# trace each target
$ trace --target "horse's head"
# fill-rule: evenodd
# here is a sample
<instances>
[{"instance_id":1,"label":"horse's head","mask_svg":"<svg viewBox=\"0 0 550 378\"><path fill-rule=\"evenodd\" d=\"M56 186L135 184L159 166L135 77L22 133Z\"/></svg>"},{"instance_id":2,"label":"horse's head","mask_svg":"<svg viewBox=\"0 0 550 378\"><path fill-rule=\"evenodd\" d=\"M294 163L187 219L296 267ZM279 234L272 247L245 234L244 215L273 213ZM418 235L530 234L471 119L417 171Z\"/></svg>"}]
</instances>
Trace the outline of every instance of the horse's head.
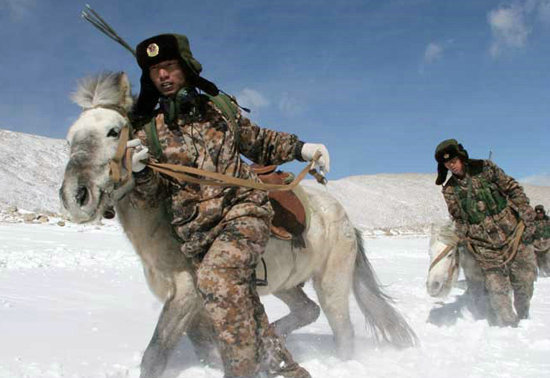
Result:
<instances>
[{"instance_id":1,"label":"horse's head","mask_svg":"<svg viewBox=\"0 0 550 378\"><path fill-rule=\"evenodd\" d=\"M71 98L82 108L82 113L75 123L70 127L67 137L70 147L70 158L65 170L64 180L60 192L61 202L73 221L81 223L91 221L98 218L111 208L115 200L114 193L118 186L111 173L113 167L111 163L116 156L119 145L124 128L129 126L127 114L132 105L129 81L127 75L123 73L105 73L84 79L79 83L77 90Z\"/></svg>"},{"instance_id":2,"label":"horse's head","mask_svg":"<svg viewBox=\"0 0 550 378\"><path fill-rule=\"evenodd\" d=\"M426 285L427 290L430 296L435 297L444 297L448 295L451 289L457 281L459 272L457 247L458 241L452 222L449 222L442 225L432 225L429 249L430 259L430 265Z\"/></svg>"}]
</instances>

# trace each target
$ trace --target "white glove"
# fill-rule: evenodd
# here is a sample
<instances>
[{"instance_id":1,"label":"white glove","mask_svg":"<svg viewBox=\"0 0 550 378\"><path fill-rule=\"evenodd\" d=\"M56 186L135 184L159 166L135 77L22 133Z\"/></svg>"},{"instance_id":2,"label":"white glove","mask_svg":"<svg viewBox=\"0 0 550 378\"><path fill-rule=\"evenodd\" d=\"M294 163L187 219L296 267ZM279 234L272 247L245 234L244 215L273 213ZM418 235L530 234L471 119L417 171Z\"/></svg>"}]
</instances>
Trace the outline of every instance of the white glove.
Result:
<instances>
[{"instance_id":1,"label":"white glove","mask_svg":"<svg viewBox=\"0 0 550 378\"><path fill-rule=\"evenodd\" d=\"M307 161L311 161L317 151L320 151L321 155L317 163L320 169L322 174L325 175L329 172L330 168L330 160L329 153L325 145L321 144L305 143L302 148L301 153L302 158Z\"/></svg>"},{"instance_id":2,"label":"white glove","mask_svg":"<svg viewBox=\"0 0 550 378\"><path fill-rule=\"evenodd\" d=\"M143 146L140 139L133 139L127 142L127 148L133 148L134 150L132 157L132 172L139 172L143 170L146 166L142 161L147 161L149 158L148 147Z\"/></svg>"}]
</instances>

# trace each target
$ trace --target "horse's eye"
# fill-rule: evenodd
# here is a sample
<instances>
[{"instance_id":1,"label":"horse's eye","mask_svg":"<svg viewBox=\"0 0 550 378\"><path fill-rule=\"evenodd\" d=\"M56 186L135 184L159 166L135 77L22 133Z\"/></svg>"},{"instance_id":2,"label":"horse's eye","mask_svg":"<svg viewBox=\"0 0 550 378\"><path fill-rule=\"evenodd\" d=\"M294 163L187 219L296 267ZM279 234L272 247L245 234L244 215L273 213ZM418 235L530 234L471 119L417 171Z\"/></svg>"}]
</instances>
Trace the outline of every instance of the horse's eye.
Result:
<instances>
[{"instance_id":1,"label":"horse's eye","mask_svg":"<svg viewBox=\"0 0 550 378\"><path fill-rule=\"evenodd\" d=\"M117 128L113 128L111 129L110 129L107 135L107 137L118 137L119 135L119 130L115 129Z\"/></svg>"}]
</instances>

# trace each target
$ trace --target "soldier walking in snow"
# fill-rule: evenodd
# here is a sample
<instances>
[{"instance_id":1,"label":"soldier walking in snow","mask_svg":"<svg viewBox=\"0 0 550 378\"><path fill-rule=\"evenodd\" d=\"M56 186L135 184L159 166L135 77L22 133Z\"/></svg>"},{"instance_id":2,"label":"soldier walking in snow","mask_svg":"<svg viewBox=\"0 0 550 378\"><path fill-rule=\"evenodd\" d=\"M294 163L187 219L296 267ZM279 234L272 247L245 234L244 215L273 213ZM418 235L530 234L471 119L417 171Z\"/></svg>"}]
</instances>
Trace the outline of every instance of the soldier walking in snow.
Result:
<instances>
[{"instance_id":1,"label":"soldier walking in snow","mask_svg":"<svg viewBox=\"0 0 550 378\"><path fill-rule=\"evenodd\" d=\"M535 231L535 214L521 186L490 160L479 160L469 159L467 151L454 138L442 142L436 147L435 158L438 163L437 185L444 185L442 191L451 217L455 223L458 236L467 246L483 270L491 307L495 312L497 326L516 326L520 319L527 318L537 272L536 262L532 243ZM445 182L449 170L453 173L449 180ZM514 295L513 306L510 294L511 290Z\"/></svg>"},{"instance_id":2,"label":"soldier walking in snow","mask_svg":"<svg viewBox=\"0 0 550 378\"><path fill-rule=\"evenodd\" d=\"M536 241L541 240L546 240L550 239L550 218L546 215L545 211L544 206L539 204L535 206L536 219L535 217L536 232L534 238Z\"/></svg>"},{"instance_id":3,"label":"soldier walking in snow","mask_svg":"<svg viewBox=\"0 0 550 378\"><path fill-rule=\"evenodd\" d=\"M533 244L537 260L537 264L539 268L539 275L546 276L550 276L550 218L547 216L543 205L540 204L535 207L536 216L535 220L536 230Z\"/></svg>"},{"instance_id":4,"label":"soldier walking in snow","mask_svg":"<svg viewBox=\"0 0 550 378\"><path fill-rule=\"evenodd\" d=\"M165 197L169 198L174 233L181 241L181 251L194 262L196 269L196 285L216 331L226 377L254 377L265 372L268 376L309 377L309 373L296 363L269 323L255 287L255 269L268 241L273 211L265 191L236 187L221 187L177 182L158 175L139 161L148 158L147 148L133 154L135 184L134 201L151 204ZM279 164L297 159L301 161L311 160L317 150L322 153L318 166L326 173L329 169L329 155L324 145L303 143L294 135L260 128L242 115L234 100L220 93L214 84L200 76L202 66L192 55L187 38L183 35L163 34L145 40L137 46L137 61L142 71L140 93L133 119L153 119L164 162L188 166L249 180L259 181L248 164L243 161L240 154L261 165ZM216 95L225 96L225 105L233 108L234 120L212 100ZM135 134L149 149L154 141L141 129Z\"/></svg>"}]
</instances>

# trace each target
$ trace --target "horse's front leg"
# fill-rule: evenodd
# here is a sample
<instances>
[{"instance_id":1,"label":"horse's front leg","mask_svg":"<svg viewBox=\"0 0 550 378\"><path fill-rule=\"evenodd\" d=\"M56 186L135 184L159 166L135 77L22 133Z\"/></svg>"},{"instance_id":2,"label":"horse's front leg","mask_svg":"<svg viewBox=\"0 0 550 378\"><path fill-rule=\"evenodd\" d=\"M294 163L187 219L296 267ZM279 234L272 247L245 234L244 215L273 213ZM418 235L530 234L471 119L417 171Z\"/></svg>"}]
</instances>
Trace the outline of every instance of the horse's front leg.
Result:
<instances>
[{"instance_id":1,"label":"horse's front leg","mask_svg":"<svg viewBox=\"0 0 550 378\"><path fill-rule=\"evenodd\" d=\"M218 349L214 327L208 315L203 309L201 312L196 315L192 323L187 331L187 335L193 345L194 351L200 363L206 366L218 368L223 370L223 367L220 354Z\"/></svg>"},{"instance_id":2,"label":"horse's front leg","mask_svg":"<svg viewBox=\"0 0 550 378\"><path fill-rule=\"evenodd\" d=\"M187 272L181 272L176 275L172 289L164 305L152 338L144 353L141 364L141 378L157 378L161 377L165 370L168 359L174 349L194 318L201 308L200 299L197 295L192 276Z\"/></svg>"}]
</instances>

